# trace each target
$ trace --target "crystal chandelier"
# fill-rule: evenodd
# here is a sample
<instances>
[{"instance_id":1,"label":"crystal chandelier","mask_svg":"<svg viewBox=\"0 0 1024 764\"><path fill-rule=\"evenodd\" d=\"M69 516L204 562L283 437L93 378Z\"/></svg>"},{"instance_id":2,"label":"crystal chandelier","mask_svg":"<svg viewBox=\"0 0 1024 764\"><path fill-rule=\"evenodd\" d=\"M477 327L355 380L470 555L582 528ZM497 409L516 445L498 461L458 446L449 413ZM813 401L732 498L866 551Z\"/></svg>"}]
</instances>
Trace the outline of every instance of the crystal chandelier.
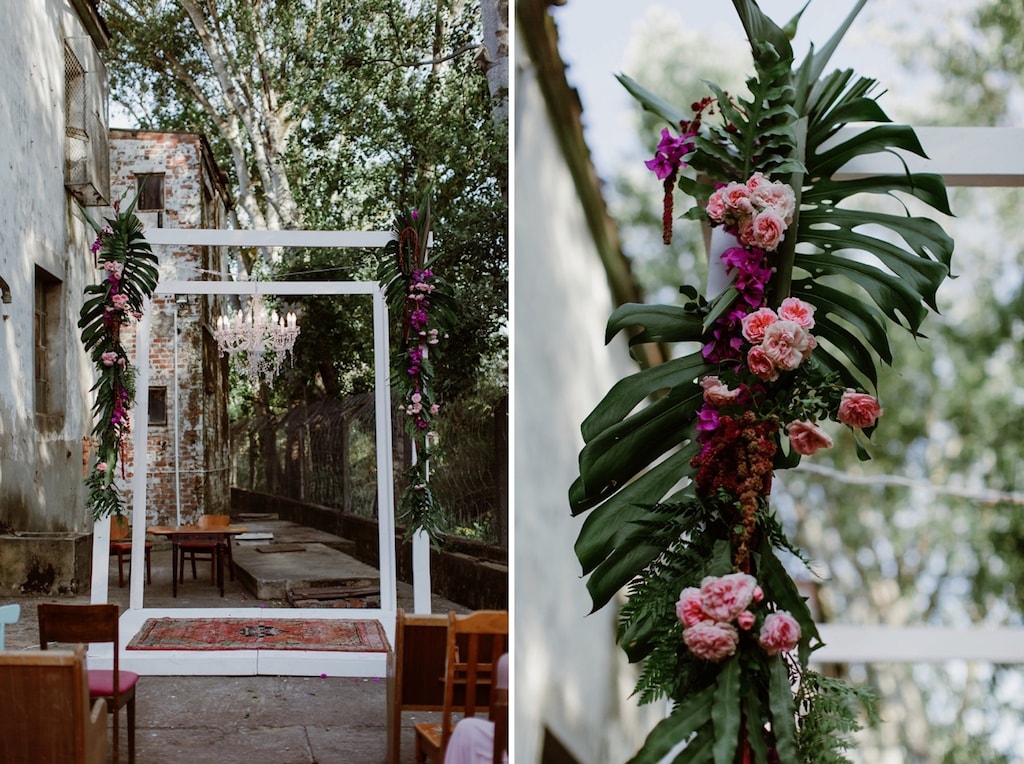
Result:
<instances>
[{"instance_id":1,"label":"crystal chandelier","mask_svg":"<svg viewBox=\"0 0 1024 764\"><path fill-rule=\"evenodd\" d=\"M261 381L269 384L277 374L286 356L290 354L300 330L294 312L289 312L286 317L279 317L275 310L268 319L262 307L260 296L256 295L251 298L247 311L238 310L233 319L223 315L217 318L217 327L213 333L220 351L237 360L242 371L255 388Z\"/></svg>"}]
</instances>

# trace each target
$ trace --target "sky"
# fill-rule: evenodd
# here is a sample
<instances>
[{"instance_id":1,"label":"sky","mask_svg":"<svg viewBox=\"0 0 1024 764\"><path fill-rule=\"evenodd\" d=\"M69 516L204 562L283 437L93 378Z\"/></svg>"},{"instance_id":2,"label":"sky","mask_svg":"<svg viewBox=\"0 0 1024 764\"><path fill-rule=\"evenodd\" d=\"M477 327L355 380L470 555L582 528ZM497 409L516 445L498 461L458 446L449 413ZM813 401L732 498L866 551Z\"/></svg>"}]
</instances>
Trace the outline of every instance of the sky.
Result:
<instances>
[{"instance_id":1,"label":"sky","mask_svg":"<svg viewBox=\"0 0 1024 764\"><path fill-rule=\"evenodd\" d=\"M731 2L724 0L633 0L627 3L616 0L568 0L565 5L550 8L559 32L560 45L570 84L578 89L584 109L584 130L600 177L609 179L617 157L616 132L629 127L624 114L635 108L631 98L613 76L623 70L630 35L642 17L657 5L682 17L688 26L731 40L744 40L743 28ZM876 78L888 86L899 69L894 46L904 24L918 31L928 24L940 23L943 8L968 5L961 0L931 0L925 5L922 0L870 0L851 27L832 60L834 66L853 67L861 74ZM821 47L855 4L855 0L811 0L800 22L793 49L799 62L811 42ZM806 0L762 0L759 7L778 24L785 25L800 9Z\"/></svg>"}]
</instances>

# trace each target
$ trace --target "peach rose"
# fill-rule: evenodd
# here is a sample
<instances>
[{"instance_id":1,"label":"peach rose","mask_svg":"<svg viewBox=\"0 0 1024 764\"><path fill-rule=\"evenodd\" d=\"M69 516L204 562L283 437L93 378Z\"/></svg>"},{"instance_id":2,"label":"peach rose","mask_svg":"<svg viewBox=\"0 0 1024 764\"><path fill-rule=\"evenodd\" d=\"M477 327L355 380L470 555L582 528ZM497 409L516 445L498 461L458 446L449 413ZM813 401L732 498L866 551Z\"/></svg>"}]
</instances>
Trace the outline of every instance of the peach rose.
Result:
<instances>
[{"instance_id":1,"label":"peach rose","mask_svg":"<svg viewBox=\"0 0 1024 764\"><path fill-rule=\"evenodd\" d=\"M801 637L801 630L798 622L787 611L778 611L767 616L760 632L759 642L764 650L770 655L774 655L779 652L788 652L798 645Z\"/></svg>"},{"instance_id":2,"label":"peach rose","mask_svg":"<svg viewBox=\"0 0 1024 764\"><path fill-rule=\"evenodd\" d=\"M711 622L705 621L683 630L683 640L692 653L701 659L717 663L722 661L735 653L738 642L738 633L735 627L727 623Z\"/></svg>"},{"instance_id":3,"label":"peach rose","mask_svg":"<svg viewBox=\"0 0 1024 764\"><path fill-rule=\"evenodd\" d=\"M833 442L830 436L823 430L810 421L795 421L787 425L786 429L792 449L799 454L806 456L812 455L819 450L832 447Z\"/></svg>"},{"instance_id":4,"label":"peach rose","mask_svg":"<svg viewBox=\"0 0 1024 764\"><path fill-rule=\"evenodd\" d=\"M779 318L797 323L802 329L810 331L814 326L814 320L813 315L816 308L795 297L788 297L782 301L778 311Z\"/></svg>"},{"instance_id":5,"label":"peach rose","mask_svg":"<svg viewBox=\"0 0 1024 764\"><path fill-rule=\"evenodd\" d=\"M701 379L700 384L704 391L703 397L705 402L712 406L717 407L724 405L736 400L739 395L740 390L733 390L723 383L717 376L710 375Z\"/></svg>"},{"instance_id":6,"label":"peach rose","mask_svg":"<svg viewBox=\"0 0 1024 764\"><path fill-rule=\"evenodd\" d=\"M848 388L844 393L841 399L838 411L838 418L841 423L854 427L863 428L872 426L885 411L874 397Z\"/></svg>"},{"instance_id":7,"label":"peach rose","mask_svg":"<svg viewBox=\"0 0 1024 764\"><path fill-rule=\"evenodd\" d=\"M708 615L704 612L700 590L694 587L687 587L681 592L680 597L676 605L677 616L684 627L691 627L708 619Z\"/></svg>"},{"instance_id":8,"label":"peach rose","mask_svg":"<svg viewBox=\"0 0 1024 764\"><path fill-rule=\"evenodd\" d=\"M702 582L700 589L703 605L703 611L712 618L718 621L728 622L733 620L750 605L757 582L753 576L743 573L733 573L718 577L706 577Z\"/></svg>"},{"instance_id":9,"label":"peach rose","mask_svg":"<svg viewBox=\"0 0 1024 764\"><path fill-rule=\"evenodd\" d=\"M816 341L802 328L795 322L780 319L765 329L762 346L766 354L778 369L789 371L796 369L810 354L816 345Z\"/></svg>"},{"instance_id":10,"label":"peach rose","mask_svg":"<svg viewBox=\"0 0 1024 764\"><path fill-rule=\"evenodd\" d=\"M760 379L765 382L770 382L774 381L779 377L779 373L775 365L762 346L758 345L753 347L748 351L747 360L747 368Z\"/></svg>"},{"instance_id":11,"label":"peach rose","mask_svg":"<svg viewBox=\"0 0 1024 764\"><path fill-rule=\"evenodd\" d=\"M744 316L741 322L741 330L744 337L751 343L756 345L761 343L764 338L765 329L772 324L776 322L779 318L775 312L769 308L763 307L755 311Z\"/></svg>"},{"instance_id":12,"label":"peach rose","mask_svg":"<svg viewBox=\"0 0 1024 764\"><path fill-rule=\"evenodd\" d=\"M766 208L754 216L752 225L753 231L753 244L769 252L774 251L782 241L787 227L785 222L773 208Z\"/></svg>"}]
</instances>

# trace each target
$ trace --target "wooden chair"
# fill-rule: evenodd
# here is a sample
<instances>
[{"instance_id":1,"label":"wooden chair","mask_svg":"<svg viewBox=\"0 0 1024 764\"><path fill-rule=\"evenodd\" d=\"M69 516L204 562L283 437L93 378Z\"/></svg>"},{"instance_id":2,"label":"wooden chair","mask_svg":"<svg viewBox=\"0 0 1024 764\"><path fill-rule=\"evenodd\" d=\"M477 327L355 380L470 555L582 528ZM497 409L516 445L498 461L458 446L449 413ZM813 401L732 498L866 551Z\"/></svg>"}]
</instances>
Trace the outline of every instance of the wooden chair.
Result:
<instances>
[{"instance_id":1,"label":"wooden chair","mask_svg":"<svg viewBox=\"0 0 1024 764\"><path fill-rule=\"evenodd\" d=\"M118 565L119 587L123 588L125 580L124 573L124 564L127 559L130 569L132 546L131 535L131 528L126 517L112 514L111 519L110 542L110 555L118 557ZM153 546L152 542L146 541L144 547L147 583L152 584L151 567L151 551Z\"/></svg>"},{"instance_id":2,"label":"wooden chair","mask_svg":"<svg viewBox=\"0 0 1024 764\"><path fill-rule=\"evenodd\" d=\"M119 763L119 729L120 709L127 706L129 763L135 763L135 703L138 674L120 670L119 611L116 604L100 604L88 605L43 603L38 605L40 648L46 651L50 642L73 643L113 643L113 670L92 669L88 671L89 697L104 699L113 721L113 763Z\"/></svg>"},{"instance_id":3,"label":"wooden chair","mask_svg":"<svg viewBox=\"0 0 1024 764\"><path fill-rule=\"evenodd\" d=\"M12 764L105 764L107 757L107 725L105 700L90 701L84 645L78 645L72 650L55 650L47 652L0 652L0 761Z\"/></svg>"},{"instance_id":4,"label":"wooden chair","mask_svg":"<svg viewBox=\"0 0 1024 764\"><path fill-rule=\"evenodd\" d=\"M218 543L210 541L198 541L179 544L178 549L180 562L179 567L179 582L183 582L186 558L190 561L193 579L197 579L197 572L196 563L209 561L211 565L211 582L216 582L216 575L217 567L224 564L228 566L229 580L234 581L231 543L229 539L226 543ZM204 514L199 517L196 525L200 528L213 528L226 527L230 525L230 516L226 514Z\"/></svg>"},{"instance_id":5,"label":"wooden chair","mask_svg":"<svg viewBox=\"0 0 1024 764\"><path fill-rule=\"evenodd\" d=\"M492 756L492 764L502 764L506 755L508 744L509 687L508 670L508 657L507 653L499 658L496 683L497 688L495 700L490 709L489 718L494 725L494 742Z\"/></svg>"},{"instance_id":6,"label":"wooden chair","mask_svg":"<svg viewBox=\"0 0 1024 764\"><path fill-rule=\"evenodd\" d=\"M465 615L450 612L447 632L444 701L441 723L420 723L415 725L415 761L420 764L429 760L435 764L442 764L447 746L458 714L463 718L475 716L479 712L488 713L497 701L496 671L500 657L507 652L508 611L483 610Z\"/></svg>"},{"instance_id":7,"label":"wooden chair","mask_svg":"<svg viewBox=\"0 0 1024 764\"><path fill-rule=\"evenodd\" d=\"M404 711L442 711L444 706L444 684L448 621L447 614L407 614L399 607L396 616L396 625L393 650L388 654L387 675L387 732L388 764L400 764L402 717Z\"/></svg>"},{"instance_id":8,"label":"wooden chair","mask_svg":"<svg viewBox=\"0 0 1024 764\"><path fill-rule=\"evenodd\" d=\"M9 604L0 607L0 650L4 650L5 638L5 626L17 623L20 617L20 604Z\"/></svg>"}]
</instances>

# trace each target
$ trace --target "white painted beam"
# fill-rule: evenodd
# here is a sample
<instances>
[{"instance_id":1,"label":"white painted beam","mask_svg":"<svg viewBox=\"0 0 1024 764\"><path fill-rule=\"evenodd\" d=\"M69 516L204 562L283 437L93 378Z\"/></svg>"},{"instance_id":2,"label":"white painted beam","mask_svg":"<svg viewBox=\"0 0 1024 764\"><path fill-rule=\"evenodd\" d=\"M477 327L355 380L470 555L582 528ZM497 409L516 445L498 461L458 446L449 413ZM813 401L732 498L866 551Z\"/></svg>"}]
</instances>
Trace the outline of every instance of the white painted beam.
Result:
<instances>
[{"instance_id":1,"label":"white painted beam","mask_svg":"<svg viewBox=\"0 0 1024 764\"><path fill-rule=\"evenodd\" d=\"M928 160L900 151L898 157L892 153L878 153L859 158L845 165L837 173L835 177L845 179L880 174L903 173L904 167L901 157L910 171L941 174L949 187L1015 187L1024 185L1024 128L978 127L914 127ZM839 131L826 145L830 146L847 139L864 128L851 126Z\"/></svg>"},{"instance_id":2,"label":"white painted beam","mask_svg":"<svg viewBox=\"0 0 1024 764\"><path fill-rule=\"evenodd\" d=\"M812 661L816 663L926 663L959 660L981 661L1003 664L1024 664L1024 627L988 627L956 628L933 626L915 626L905 627L874 625L820 624L818 629L825 646L813 654Z\"/></svg>"}]
</instances>

